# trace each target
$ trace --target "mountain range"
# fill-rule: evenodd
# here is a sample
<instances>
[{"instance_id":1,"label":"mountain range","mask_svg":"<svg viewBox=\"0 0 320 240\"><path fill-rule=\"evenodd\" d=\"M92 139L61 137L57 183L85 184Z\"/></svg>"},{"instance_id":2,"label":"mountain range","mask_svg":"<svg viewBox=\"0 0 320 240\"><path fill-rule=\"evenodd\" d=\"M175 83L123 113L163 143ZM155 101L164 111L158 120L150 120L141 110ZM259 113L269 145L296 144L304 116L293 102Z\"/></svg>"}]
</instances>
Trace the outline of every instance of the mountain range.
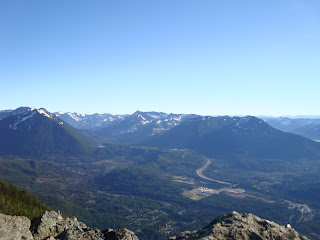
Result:
<instances>
[{"instance_id":1,"label":"mountain range","mask_svg":"<svg viewBox=\"0 0 320 240\"><path fill-rule=\"evenodd\" d=\"M289 222L304 233L320 234L319 224L320 220L320 181L319 177L320 163L320 143L295 134L284 132L271 126L263 120L252 116L239 117L219 116L219 117L138 111L131 115L105 115L85 116L75 114L67 120L43 109L22 107L15 110L0 112L0 172L3 179L33 193L52 208L74 215L93 226L102 228L106 224L113 228L130 226L143 239L159 239L176 234L182 229L192 229L208 223L213 217L232 210L255 213L265 218L271 218L283 224ZM199 225L194 227L194 219L198 219ZM82 128L75 128L76 123L82 124Z\"/></svg>"},{"instance_id":2,"label":"mountain range","mask_svg":"<svg viewBox=\"0 0 320 240\"><path fill-rule=\"evenodd\" d=\"M144 112L136 111L134 114L126 116L123 120L117 123L108 126L97 131L100 136L107 138L114 139L117 141L133 143L138 143L153 136L158 135L170 130L176 126L187 120L198 116L191 114L190 115L184 114L168 114L160 112Z\"/></svg>"},{"instance_id":3,"label":"mountain range","mask_svg":"<svg viewBox=\"0 0 320 240\"><path fill-rule=\"evenodd\" d=\"M148 135L150 136L164 132L178 125L188 119L199 117L199 115L193 114L180 114L157 112L148 112L136 111L134 114L116 115L107 113L99 114L86 114L66 112L54 112L53 114L73 127L79 129L90 130L98 133L101 135L112 139L117 138L122 135L132 135L131 139L134 139L134 132L144 132L144 135ZM279 117L262 116L258 118L263 120L271 126L282 131L297 134L313 140L320 140L320 118L316 116ZM2 110L0 113L0 120L10 115L13 110Z\"/></svg>"},{"instance_id":4,"label":"mountain range","mask_svg":"<svg viewBox=\"0 0 320 240\"><path fill-rule=\"evenodd\" d=\"M280 117L274 118L276 117L267 117L262 119L265 121L271 126L285 132L288 132L300 135L313 140L320 140L320 119L318 118L296 118Z\"/></svg>"},{"instance_id":5,"label":"mountain range","mask_svg":"<svg viewBox=\"0 0 320 240\"><path fill-rule=\"evenodd\" d=\"M125 118L126 115L114 115L106 113L102 114L98 114L98 113L90 115L86 114L72 113L56 112L52 114L54 114L58 117L72 126L78 129L91 129L93 130L102 128L106 127L111 124L118 122Z\"/></svg>"},{"instance_id":6,"label":"mountain range","mask_svg":"<svg viewBox=\"0 0 320 240\"><path fill-rule=\"evenodd\" d=\"M56 112L55 115L71 125L72 126L79 129L88 129L97 131L101 136L113 139L115 138L119 140L119 135L121 139L131 138L131 141L137 141L136 138L139 134L136 135L135 132L139 132L143 135L150 136L169 130L173 127L178 125L188 119L198 117L200 115L192 114L174 114L172 113L168 114L160 112L144 112L138 111L131 115L113 115L108 113L100 114L94 114L88 115L88 114ZM320 118L313 116L305 117L301 116L297 117L269 117L259 117L271 126L282 131L297 134L313 140L320 140ZM7 113L3 112L3 116Z\"/></svg>"},{"instance_id":7,"label":"mountain range","mask_svg":"<svg viewBox=\"0 0 320 240\"><path fill-rule=\"evenodd\" d=\"M226 116L222 117L200 117L194 118L182 123L178 126L170 131L166 132L161 135L157 136L150 140L151 145L175 148L189 148L211 157L224 156L229 154L255 157L291 159L306 158L312 159L320 157L320 144L300 136L290 133L286 133L272 127L262 120L252 116L241 117L231 117Z\"/></svg>"},{"instance_id":8,"label":"mountain range","mask_svg":"<svg viewBox=\"0 0 320 240\"><path fill-rule=\"evenodd\" d=\"M22 107L12 111L0 111L0 139L3 143L0 147L0 152L4 154L18 153L28 155L52 155L56 154L65 155L79 155L88 154L94 147L87 135L101 137L96 142L102 143L107 141L148 145L172 148L189 148L211 157L224 155L240 155L256 157L276 157L284 159L317 158L320 154L320 144L297 135L281 131L273 127L261 119L251 116L239 117L219 116L221 117L202 116L191 114L168 114L161 112L145 112L137 111L131 115L94 114L89 115L74 113L51 113L42 108L37 109ZM299 129L306 129L310 125L316 125L320 119L303 120L299 119L267 119L271 124L286 131L291 131Z\"/></svg>"}]
</instances>

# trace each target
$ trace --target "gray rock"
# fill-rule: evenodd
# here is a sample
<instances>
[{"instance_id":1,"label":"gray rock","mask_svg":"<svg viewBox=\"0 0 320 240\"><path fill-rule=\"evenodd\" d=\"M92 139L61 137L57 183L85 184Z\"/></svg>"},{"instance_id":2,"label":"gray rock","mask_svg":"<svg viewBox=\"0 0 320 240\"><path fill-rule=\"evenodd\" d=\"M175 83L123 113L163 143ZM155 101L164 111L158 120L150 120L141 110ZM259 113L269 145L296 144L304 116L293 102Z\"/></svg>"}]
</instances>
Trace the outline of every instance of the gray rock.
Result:
<instances>
[{"instance_id":1,"label":"gray rock","mask_svg":"<svg viewBox=\"0 0 320 240\"><path fill-rule=\"evenodd\" d=\"M30 220L25 217L11 216L0 214L0 240L56 240L54 239L66 240L138 240L137 236L131 231L125 228L117 230L109 229L101 231L96 228L89 228L84 223L80 222L74 217L63 218L60 212L48 211L42 214L39 218L32 220L30 229ZM252 214L240 214L235 212L224 215L216 219L206 227L195 231L185 231L176 236L168 238L173 240L192 239L212 240L225 239L235 240L238 239L246 239L262 240L266 239L273 240L307 240L307 238L299 235L288 223L286 226L281 226L271 221L260 218Z\"/></svg>"},{"instance_id":2,"label":"gray rock","mask_svg":"<svg viewBox=\"0 0 320 240\"><path fill-rule=\"evenodd\" d=\"M31 224L29 219L25 217L15 216L10 216L2 214L0 214L0 240L21 240L19 239L28 240L32 240L34 239L29 229Z\"/></svg>"},{"instance_id":3,"label":"gray rock","mask_svg":"<svg viewBox=\"0 0 320 240\"><path fill-rule=\"evenodd\" d=\"M39 240L46 239L50 237L56 237L69 229L78 229L78 231L82 231L80 230L85 229L88 227L86 225L82 223L77 221L77 218L73 217L63 218L63 217L60 212L50 211L45 211L40 217L33 220L32 221L31 230L35 240Z\"/></svg>"},{"instance_id":4,"label":"gray rock","mask_svg":"<svg viewBox=\"0 0 320 240\"><path fill-rule=\"evenodd\" d=\"M98 228L91 228L87 227L84 223L77 221L77 218L71 217L63 218L60 212L50 211L51 212L46 211L38 218L33 220L31 226L31 230L33 234L35 240L49 240L53 239L68 240L118 240L139 240L134 233L127 229L114 230L110 229L105 230L101 232Z\"/></svg>"},{"instance_id":5,"label":"gray rock","mask_svg":"<svg viewBox=\"0 0 320 240\"><path fill-rule=\"evenodd\" d=\"M66 240L88 240L86 239L95 240L103 240L105 239L103 234L101 233L99 229L95 228L87 228L83 229L75 228L70 228L63 232L55 238L57 239Z\"/></svg>"},{"instance_id":6,"label":"gray rock","mask_svg":"<svg viewBox=\"0 0 320 240\"><path fill-rule=\"evenodd\" d=\"M102 232L104 235L106 240L138 240L138 239L134 232L131 231L125 228L123 228L118 230L108 229L102 231Z\"/></svg>"},{"instance_id":7,"label":"gray rock","mask_svg":"<svg viewBox=\"0 0 320 240\"><path fill-rule=\"evenodd\" d=\"M306 240L307 238L299 235L289 224L285 226L281 226L273 222L268 220L262 219L252 214L240 214L236 212L232 212L231 214L227 214L217 218L210 224L204 228L197 230L192 232L188 231L183 232L176 236L171 237L168 239L175 240L192 239L213 240L224 239L231 240L246 239L262 240L266 239L275 240Z\"/></svg>"}]
</instances>

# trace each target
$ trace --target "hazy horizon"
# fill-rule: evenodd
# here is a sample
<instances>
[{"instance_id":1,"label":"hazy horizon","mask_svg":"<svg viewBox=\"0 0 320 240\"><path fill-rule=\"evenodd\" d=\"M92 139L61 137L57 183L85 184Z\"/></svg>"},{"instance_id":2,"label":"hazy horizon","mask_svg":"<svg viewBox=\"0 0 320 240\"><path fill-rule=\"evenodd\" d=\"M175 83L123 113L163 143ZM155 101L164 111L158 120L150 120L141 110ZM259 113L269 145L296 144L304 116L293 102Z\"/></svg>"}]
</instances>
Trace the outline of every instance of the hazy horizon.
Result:
<instances>
[{"instance_id":1,"label":"hazy horizon","mask_svg":"<svg viewBox=\"0 0 320 240\"><path fill-rule=\"evenodd\" d=\"M260 118L266 118L270 117L271 118L275 118L280 117L297 119L298 118L320 118L320 114L318 115L262 115L242 114L223 114L219 115L217 114L205 115L189 112L191 113L175 112L171 112L159 111L149 110L145 111L137 110L133 112L125 113L112 113L107 111L103 112L98 112L90 113L80 112L70 111L66 112L62 111L51 111L45 107L41 107L39 108L43 108L52 113L58 113L62 114L67 113L72 113L88 115L98 114L102 114L123 115L129 115L133 114L138 111L143 112L155 112L169 114L194 114L202 116L210 116L214 117L221 116L228 116L232 117L236 116L240 117L249 116L254 116ZM12 109L0 109L0 111L13 111L19 107ZM33 108L35 107L29 106L19 106L22 107L28 107Z\"/></svg>"}]
</instances>

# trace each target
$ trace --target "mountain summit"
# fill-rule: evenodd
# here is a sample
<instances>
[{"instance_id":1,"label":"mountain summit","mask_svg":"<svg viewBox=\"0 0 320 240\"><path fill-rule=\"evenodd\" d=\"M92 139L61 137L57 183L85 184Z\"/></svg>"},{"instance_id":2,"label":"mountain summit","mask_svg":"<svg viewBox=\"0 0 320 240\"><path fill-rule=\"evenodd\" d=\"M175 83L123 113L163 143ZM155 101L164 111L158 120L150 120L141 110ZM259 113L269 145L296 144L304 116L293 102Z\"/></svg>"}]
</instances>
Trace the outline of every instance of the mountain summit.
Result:
<instances>
[{"instance_id":1,"label":"mountain summit","mask_svg":"<svg viewBox=\"0 0 320 240\"><path fill-rule=\"evenodd\" d=\"M36 118L40 116L42 116L53 120L58 122L59 124L63 124L63 122L57 118L57 117L46 110L46 109L42 108L38 109L26 107L21 107L11 112L9 115L11 122L9 126L9 129L20 131L30 131L32 127L36 124L35 119Z\"/></svg>"},{"instance_id":2,"label":"mountain summit","mask_svg":"<svg viewBox=\"0 0 320 240\"><path fill-rule=\"evenodd\" d=\"M74 128L43 108L37 109L26 107L21 107L7 114L7 116L0 120L0 143L1 141L0 150L0 154L10 154L28 156L42 156L54 154L64 155L85 154L88 150L85 138Z\"/></svg>"}]
</instances>

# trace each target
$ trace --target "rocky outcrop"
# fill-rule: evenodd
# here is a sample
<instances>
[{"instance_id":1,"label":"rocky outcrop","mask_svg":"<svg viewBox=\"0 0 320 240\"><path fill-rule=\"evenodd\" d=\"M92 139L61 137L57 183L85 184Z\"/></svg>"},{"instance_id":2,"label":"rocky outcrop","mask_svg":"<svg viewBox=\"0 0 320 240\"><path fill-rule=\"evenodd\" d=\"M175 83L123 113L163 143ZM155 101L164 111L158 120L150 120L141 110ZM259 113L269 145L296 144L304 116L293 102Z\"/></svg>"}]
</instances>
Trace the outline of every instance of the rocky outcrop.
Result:
<instances>
[{"instance_id":1,"label":"rocky outcrop","mask_svg":"<svg viewBox=\"0 0 320 240\"><path fill-rule=\"evenodd\" d=\"M70 217L64 218L60 212L50 211L46 211L38 218L31 221L26 217L8 216L0 213L0 240L16 240L20 239L29 240L52 240L56 239L63 240L132 240L138 240L137 236L131 231L125 228L117 230L109 229L103 230L102 233L99 229L87 227L84 223L80 222L74 217Z\"/></svg>"},{"instance_id":2,"label":"rocky outcrop","mask_svg":"<svg viewBox=\"0 0 320 240\"><path fill-rule=\"evenodd\" d=\"M61 239L61 235L66 235L66 233L71 231L76 230L75 233L88 228L84 223L77 221L77 218L71 217L63 218L60 212L50 211L46 211L38 218L32 220L31 229L33 235L35 240L45 239L49 237L57 237Z\"/></svg>"},{"instance_id":3,"label":"rocky outcrop","mask_svg":"<svg viewBox=\"0 0 320 240\"><path fill-rule=\"evenodd\" d=\"M236 212L232 212L234 213L224 215L215 219L213 222L204 228L197 230L192 232L188 231L183 232L176 236L168 238L174 240L194 239L211 240L225 239L230 240L236 240L241 239L246 240L250 239L255 240L262 240L266 239L273 240L307 240L308 238L301 236L288 224L285 226L281 226L273 222L268 220L262 219L252 214L241 214Z\"/></svg>"},{"instance_id":4,"label":"rocky outcrop","mask_svg":"<svg viewBox=\"0 0 320 240\"><path fill-rule=\"evenodd\" d=\"M29 229L30 227L30 221L29 219L25 217L15 216L10 216L2 214L0 214L0 240L14 240L19 239L30 240L34 239Z\"/></svg>"},{"instance_id":5,"label":"rocky outcrop","mask_svg":"<svg viewBox=\"0 0 320 240\"><path fill-rule=\"evenodd\" d=\"M70 217L64 218L60 212L50 211L46 211L40 217L35 219L30 222L29 218L16 216L8 216L0 213L0 240L56 240L54 239L64 240L138 240L137 236L131 231L125 228L117 230L109 229L101 231L99 229L87 227L84 223L80 222L74 217ZM288 224L285 226L281 226L271 221L260 218L252 214L241 214L233 211L233 213L224 215L216 219L206 227L195 231L185 231L176 236L170 237L171 240L197 239L208 240L221 240L225 239L230 240L262 240L266 239L271 240L307 240L307 238L300 235Z\"/></svg>"}]
</instances>

